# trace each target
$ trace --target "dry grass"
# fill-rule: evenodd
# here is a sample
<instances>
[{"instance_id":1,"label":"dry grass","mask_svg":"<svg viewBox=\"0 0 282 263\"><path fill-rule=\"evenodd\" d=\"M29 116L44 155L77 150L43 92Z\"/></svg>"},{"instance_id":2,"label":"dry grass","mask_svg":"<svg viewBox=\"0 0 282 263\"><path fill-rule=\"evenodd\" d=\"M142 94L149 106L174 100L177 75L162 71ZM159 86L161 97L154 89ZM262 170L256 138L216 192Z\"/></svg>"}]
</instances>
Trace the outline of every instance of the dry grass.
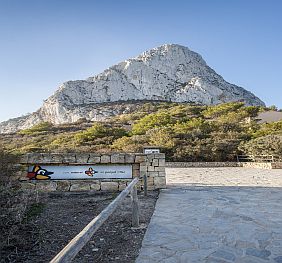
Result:
<instances>
[{"instance_id":1,"label":"dry grass","mask_svg":"<svg viewBox=\"0 0 282 263\"><path fill-rule=\"evenodd\" d=\"M25 241L21 238L19 238L19 228L23 226L24 222L24 219L27 214L28 209L30 204L36 201L32 196L35 196L30 192L20 190L20 185L16 175L19 169L16 165L18 160L18 156L8 153L0 146L0 234L0 262L9 262L9 253L15 253L19 247Z\"/></svg>"}]
</instances>

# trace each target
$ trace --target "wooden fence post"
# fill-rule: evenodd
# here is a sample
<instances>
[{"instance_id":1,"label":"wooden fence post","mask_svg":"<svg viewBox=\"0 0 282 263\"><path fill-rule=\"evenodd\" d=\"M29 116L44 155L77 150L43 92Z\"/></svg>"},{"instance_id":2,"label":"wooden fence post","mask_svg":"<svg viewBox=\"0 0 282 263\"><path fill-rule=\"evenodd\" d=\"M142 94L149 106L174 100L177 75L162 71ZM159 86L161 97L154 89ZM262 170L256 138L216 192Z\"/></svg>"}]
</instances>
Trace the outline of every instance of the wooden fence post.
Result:
<instances>
[{"instance_id":1,"label":"wooden fence post","mask_svg":"<svg viewBox=\"0 0 282 263\"><path fill-rule=\"evenodd\" d=\"M147 183L147 176L145 173L143 178L144 182L144 196L147 196L147 190L148 192Z\"/></svg>"},{"instance_id":2,"label":"wooden fence post","mask_svg":"<svg viewBox=\"0 0 282 263\"><path fill-rule=\"evenodd\" d=\"M139 227L139 206L138 202L137 189L136 185L135 185L132 190L131 192L132 208L132 226L135 227Z\"/></svg>"}]
</instances>

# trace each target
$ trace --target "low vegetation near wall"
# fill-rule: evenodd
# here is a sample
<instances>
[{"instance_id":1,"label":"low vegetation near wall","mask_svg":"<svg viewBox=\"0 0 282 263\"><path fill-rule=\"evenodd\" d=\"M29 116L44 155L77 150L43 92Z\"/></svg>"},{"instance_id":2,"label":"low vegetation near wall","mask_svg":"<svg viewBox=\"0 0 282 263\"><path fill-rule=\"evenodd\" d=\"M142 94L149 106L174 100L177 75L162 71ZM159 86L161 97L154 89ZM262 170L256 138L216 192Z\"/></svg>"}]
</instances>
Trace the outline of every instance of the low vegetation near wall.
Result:
<instances>
[{"instance_id":1,"label":"low vegetation near wall","mask_svg":"<svg viewBox=\"0 0 282 263\"><path fill-rule=\"evenodd\" d=\"M30 191L22 191L18 177L20 173L19 167L16 165L19 160L18 156L9 153L0 146L0 234L0 259L2 259L2 252L9 255L9 253L16 251L18 247L25 242L24 240L19 238L18 233L19 229L23 227L28 217L35 213L40 206L37 202L35 193Z\"/></svg>"}]
</instances>

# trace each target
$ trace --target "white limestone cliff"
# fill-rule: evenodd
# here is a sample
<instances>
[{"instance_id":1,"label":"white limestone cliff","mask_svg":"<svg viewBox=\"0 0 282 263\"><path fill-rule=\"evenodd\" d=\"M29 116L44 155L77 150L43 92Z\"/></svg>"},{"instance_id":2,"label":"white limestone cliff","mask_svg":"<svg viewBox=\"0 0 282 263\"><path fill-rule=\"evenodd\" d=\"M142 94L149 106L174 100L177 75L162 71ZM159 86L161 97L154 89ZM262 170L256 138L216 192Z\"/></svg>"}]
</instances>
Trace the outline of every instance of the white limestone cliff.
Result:
<instances>
[{"instance_id":1,"label":"white limestone cliff","mask_svg":"<svg viewBox=\"0 0 282 263\"><path fill-rule=\"evenodd\" d=\"M0 123L0 133L13 132L20 129L28 128L41 121L49 121L53 123L58 124L76 121L81 118L85 118L91 120L102 120L108 117L123 113L115 107L103 109L103 103L139 100L152 100L182 102L190 102L208 105L234 101L243 101L248 105L265 105L262 101L250 92L242 88L227 82L211 68L206 63L200 55L183 46L172 44L167 44L147 51L135 58L129 59L107 69L102 73L84 80L69 81L60 86L56 92L44 102L43 106L38 111L27 116L9 120L5 122Z\"/></svg>"}]
</instances>

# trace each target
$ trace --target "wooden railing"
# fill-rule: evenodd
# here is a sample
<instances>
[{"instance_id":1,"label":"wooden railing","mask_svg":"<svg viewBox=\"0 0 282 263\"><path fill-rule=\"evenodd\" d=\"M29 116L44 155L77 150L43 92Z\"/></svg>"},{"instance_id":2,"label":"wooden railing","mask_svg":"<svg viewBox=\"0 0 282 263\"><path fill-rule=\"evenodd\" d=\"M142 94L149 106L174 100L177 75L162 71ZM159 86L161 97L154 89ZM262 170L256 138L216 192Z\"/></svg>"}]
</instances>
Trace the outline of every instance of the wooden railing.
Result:
<instances>
[{"instance_id":1,"label":"wooden railing","mask_svg":"<svg viewBox=\"0 0 282 263\"><path fill-rule=\"evenodd\" d=\"M84 229L67 244L49 263L64 263L71 262L74 258L79 252L87 243L93 235L99 228L109 217L116 209L130 192L131 196L132 204L132 227L139 227L139 207L137 193L137 189L136 185L139 179L137 177L107 206L107 207L87 225Z\"/></svg>"},{"instance_id":2,"label":"wooden railing","mask_svg":"<svg viewBox=\"0 0 282 263\"><path fill-rule=\"evenodd\" d=\"M237 161L240 162L277 162L281 161L281 157L272 155L237 155Z\"/></svg>"}]
</instances>

